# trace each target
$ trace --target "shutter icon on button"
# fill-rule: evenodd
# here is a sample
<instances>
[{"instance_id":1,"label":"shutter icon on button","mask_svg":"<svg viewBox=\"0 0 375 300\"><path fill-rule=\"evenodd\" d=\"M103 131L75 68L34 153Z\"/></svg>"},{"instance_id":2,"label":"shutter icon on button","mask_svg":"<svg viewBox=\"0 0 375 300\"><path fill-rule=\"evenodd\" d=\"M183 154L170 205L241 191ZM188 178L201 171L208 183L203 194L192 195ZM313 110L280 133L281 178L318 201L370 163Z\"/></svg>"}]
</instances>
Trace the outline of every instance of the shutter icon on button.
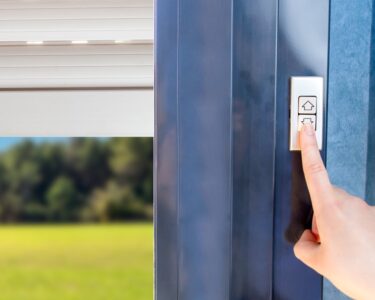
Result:
<instances>
[{"instance_id":1,"label":"shutter icon on button","mask_svg":"<svg viewBox=\"0 0 375 300\"><path fill-rule=\"evenodd\" d=\"M314 128L316 131L316 116L314 115L299 115L298 118L298 130L300 130L301 129L303 125L307 124L311 124Z\"/></svg>"},{"instance_id":2,"label":"shutter icon on button","mask_svg":"<svg viewBox=\"0 0 375 300\"><path fill-rule=\"evenodd\" d=\"M299 99L299 109L298 113L301 114L316 114L317 110L317 97L313 96L300 96Z\"/></svg>"}]
</instances>

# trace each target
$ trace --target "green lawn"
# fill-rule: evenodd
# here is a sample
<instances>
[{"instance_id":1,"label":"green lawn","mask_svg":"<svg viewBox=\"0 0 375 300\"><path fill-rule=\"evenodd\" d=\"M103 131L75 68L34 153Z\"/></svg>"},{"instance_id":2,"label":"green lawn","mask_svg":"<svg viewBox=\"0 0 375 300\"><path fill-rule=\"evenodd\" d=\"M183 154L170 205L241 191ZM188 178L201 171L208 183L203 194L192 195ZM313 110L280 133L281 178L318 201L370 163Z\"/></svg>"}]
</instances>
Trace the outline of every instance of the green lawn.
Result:
<instances>
[{"instance_id":1,"label":"green lawn","mask_svg":"<svg viewBox=\"0 0 375 300\"><path fill-rule=\"evenodd\" d=\"M0 300L113 300L122 299L148 300L152 299L153 291L153 229L152 224L119 224L114 225L68 225L4 226L0 227Z\"/></svg>"}]
</instances>

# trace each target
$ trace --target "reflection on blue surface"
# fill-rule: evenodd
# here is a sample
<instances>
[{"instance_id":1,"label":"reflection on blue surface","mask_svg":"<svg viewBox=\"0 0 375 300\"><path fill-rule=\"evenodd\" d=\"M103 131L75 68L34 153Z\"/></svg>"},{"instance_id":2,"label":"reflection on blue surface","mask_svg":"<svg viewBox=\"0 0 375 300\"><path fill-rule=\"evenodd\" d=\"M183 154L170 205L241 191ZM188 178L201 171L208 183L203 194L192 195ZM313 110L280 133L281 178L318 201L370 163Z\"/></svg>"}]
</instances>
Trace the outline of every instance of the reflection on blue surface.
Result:
<instances>
[{"instance_id":1,"label":"reflection on blue surface","mask_svg":"<svg viewBox=\"0 0 375 300\"><path fill-rule=\"evenodd\" d=\"M210 1L203 0L191 1L178 1L177 8L174 1L157 1L156 78L157 125L156 142L156 212L157 235L156 250L156 296L158 300L181 299L207 299L224 300L229 299L231 249L231 131L231 50L231 26L232 22L231 1L224 0Z\"/></svg>"}]
</instances>

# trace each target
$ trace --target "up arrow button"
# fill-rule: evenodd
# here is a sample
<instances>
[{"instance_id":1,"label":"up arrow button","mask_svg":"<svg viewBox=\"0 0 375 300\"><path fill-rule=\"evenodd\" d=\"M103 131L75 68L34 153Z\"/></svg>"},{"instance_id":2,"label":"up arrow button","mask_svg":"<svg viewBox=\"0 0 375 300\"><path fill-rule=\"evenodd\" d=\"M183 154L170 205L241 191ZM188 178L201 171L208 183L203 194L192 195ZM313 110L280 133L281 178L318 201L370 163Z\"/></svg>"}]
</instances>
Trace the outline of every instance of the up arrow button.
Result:
<instances>
[{"instance_id":1,"label":"up arrow button","mask_svg":"<svg viewBox=\"0 0 375 300\"><path fill-rule=\"evenodd\" d=\"M299 106L298 113L301 114L316 114L317 110L316 105L317 107L317 97L313 96L300 96L299 99Z\"/></svg>"}]
</instances>

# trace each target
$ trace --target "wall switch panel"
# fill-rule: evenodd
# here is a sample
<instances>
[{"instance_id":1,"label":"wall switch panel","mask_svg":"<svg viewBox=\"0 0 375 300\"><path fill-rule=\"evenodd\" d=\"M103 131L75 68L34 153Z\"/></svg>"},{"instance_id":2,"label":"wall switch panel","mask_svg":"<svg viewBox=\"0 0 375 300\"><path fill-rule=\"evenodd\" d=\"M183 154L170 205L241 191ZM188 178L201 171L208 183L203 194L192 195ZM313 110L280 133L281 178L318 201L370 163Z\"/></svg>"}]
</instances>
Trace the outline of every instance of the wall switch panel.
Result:
<instances>
[{"instance_id":1,"label":"wall switch panel","mask_svg":"<svg viewBox=\"0 0 375 300\"><path fill-rule=\"evenodd\" d=\"M311 124L315 129L319 149L322 150L323 134L323 77L292 77L291 80L290 105L290 145L289 147L291 151L300 151L299 132L304 124Z\"/></svg>"}]
</instances>

